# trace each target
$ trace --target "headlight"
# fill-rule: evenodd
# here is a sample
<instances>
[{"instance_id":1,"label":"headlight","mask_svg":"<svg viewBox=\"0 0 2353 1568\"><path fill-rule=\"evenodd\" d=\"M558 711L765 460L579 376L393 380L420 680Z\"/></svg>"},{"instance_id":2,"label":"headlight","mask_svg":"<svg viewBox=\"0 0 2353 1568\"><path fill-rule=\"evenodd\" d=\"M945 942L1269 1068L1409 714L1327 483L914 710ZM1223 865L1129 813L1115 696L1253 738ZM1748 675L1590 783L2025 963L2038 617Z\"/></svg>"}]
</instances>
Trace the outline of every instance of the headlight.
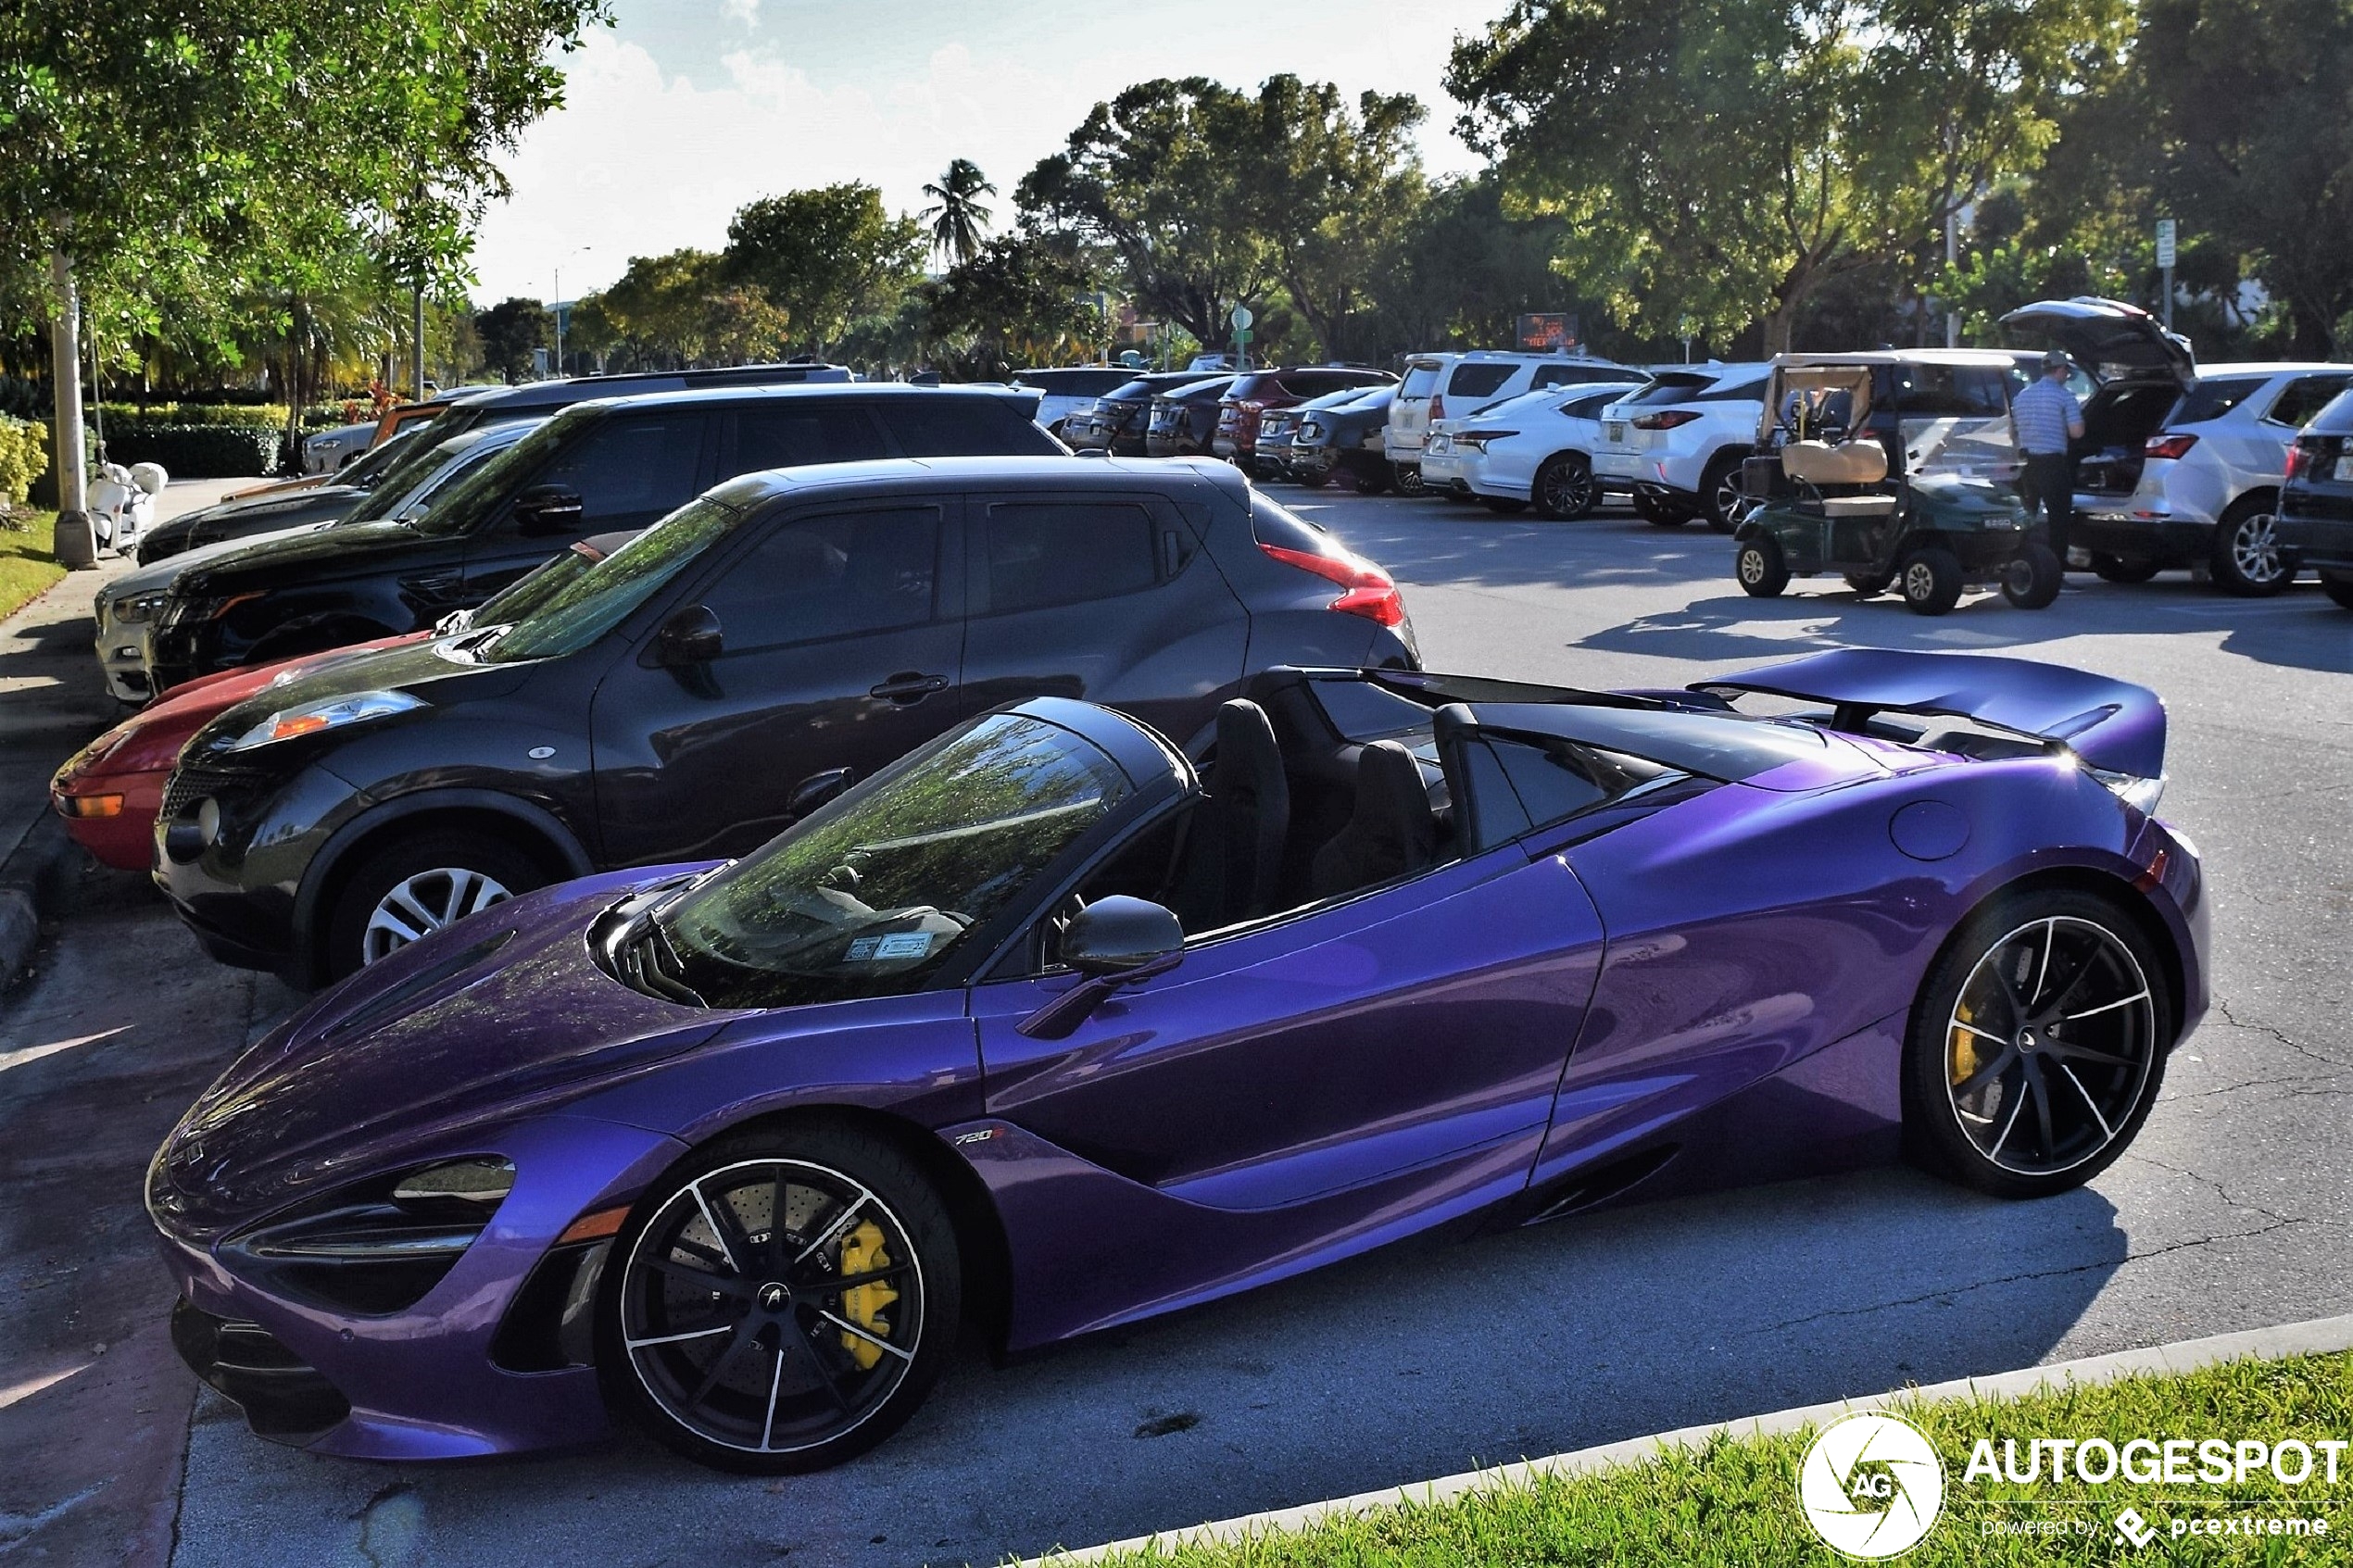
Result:
<instances>
[{"instance_id":1,"label":"headlight","mask_svg":"<svg viewBox=\"0 0 2353 1568\"><path fill-rule=\"evenodd\" d=\"M1299 428L1297 439L1302 442L1314 442L1323 435L1323 427L1315 420L1309 420L1302 423Z\"/></svg>"},{"instance_id":2,"label":"headlight","mask_svg":"<svg viewBox=\"0 0 2353 1568\"><path fill-rule=\"evenodd\" d=\"M503 1159L483 1157L448 1161L349 1188L232 1236L221 1248L245 1272L307 1298L348 1311L372 1314L396 1312L414 1304L442 1280L484 1229L514 1185L514 1166Z\"/></svg>"},{"instance_id":3,"label":"headlight","mask_svg":"<svg viewBox=\"0 0 2353 1568\"><path fill-rule=\"evenodd\" d=\"M2120 798L2149 816L2155 813L2168 781L2162 774L2155 778L2145 778L2086 765L2086 771Z\"/></svg>"},{"instance_id":4,"label":"headlight","mask_svg":"<svg viewBox=\"0 0 2353 1568\"><path fill-rule=\"evenodd\" d=\"M323 699L274 712L242 734L216 749L233 754L278 742L409 712L427 706L423 701L404 692L377 690L341 697Z\"/></svg>"},{"instance_id":5,"label":"headlight","mask_svg":"<svg viewBox=\"0 0 2353 1568\"><path fill-rule=\"evenodd\" d=\"M112 602L112 620L119 624L139 624L149 621L163 606L168 596L165 591L158 590L129 596Z\"/></svg>"}]
</instances>

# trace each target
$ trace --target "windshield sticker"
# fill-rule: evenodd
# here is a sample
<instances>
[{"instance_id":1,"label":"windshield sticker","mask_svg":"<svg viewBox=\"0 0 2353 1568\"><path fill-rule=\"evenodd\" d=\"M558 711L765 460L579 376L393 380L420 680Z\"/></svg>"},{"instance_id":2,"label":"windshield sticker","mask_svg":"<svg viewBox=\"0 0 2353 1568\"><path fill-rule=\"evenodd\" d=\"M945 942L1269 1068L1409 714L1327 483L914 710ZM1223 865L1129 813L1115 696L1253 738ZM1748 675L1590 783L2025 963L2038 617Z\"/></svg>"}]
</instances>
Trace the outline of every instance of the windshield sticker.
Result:
<instances>
[{"instance_id":1,"label":"windshield sticker","mask_svg":"<svg viewBox=\"0 0 2353 1568\"><path fill-rule=\"evenodd\" d=\"M925 931L887 935L880 938L875 951L875 957L879 960L912 959L927 955L934 935Z\"/></svg>"}]
</instances>

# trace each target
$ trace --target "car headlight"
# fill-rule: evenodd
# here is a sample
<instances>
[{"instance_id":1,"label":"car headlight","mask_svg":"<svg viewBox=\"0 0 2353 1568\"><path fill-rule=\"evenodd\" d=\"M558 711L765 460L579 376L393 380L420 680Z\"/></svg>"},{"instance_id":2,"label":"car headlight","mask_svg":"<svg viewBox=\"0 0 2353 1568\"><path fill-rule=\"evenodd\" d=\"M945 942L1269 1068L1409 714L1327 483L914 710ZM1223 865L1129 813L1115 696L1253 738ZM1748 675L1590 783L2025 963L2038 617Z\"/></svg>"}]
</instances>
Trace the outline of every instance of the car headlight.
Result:
<instances>
[{"instance_id":1,"label":"car headlight","mask_svg":"<svg viewBox=\"0 0 2353 1568\"><path fill-rule=\"evenodd\" d=\"M482 1234L511 1189L516 1174L511 1161L490 1156L446 1161L343 1190L231 1236L221 1249L244 1272L303 1298L347 1311L374 1314L399 1311L416 1303L444 1278Z\"/></svg>"},{"instance_id":2,"label":"car headlight","mask_svg":"<svg viewBox=\"0 0 2353 1568\"><path fill-rule=\"evenodd\" d=\"M143 623L153 618L165 603L168 596L165 591L158 590L127 596L113 602L111 614L114 623L127 625Z\"/></svg>"},{"instance_id":3,"label":"car headlight","mask_svg":"<svg viewBox=\"0 0 2353 1568\"><path fill-rule=\"evenodd\" d=\"M271 744L409 712L428 706L421 699L401 691L374 690L346 696L322 699L275 711L237 737L215 747L223 753L242 752Z\"/></svg>"}]
</instances>

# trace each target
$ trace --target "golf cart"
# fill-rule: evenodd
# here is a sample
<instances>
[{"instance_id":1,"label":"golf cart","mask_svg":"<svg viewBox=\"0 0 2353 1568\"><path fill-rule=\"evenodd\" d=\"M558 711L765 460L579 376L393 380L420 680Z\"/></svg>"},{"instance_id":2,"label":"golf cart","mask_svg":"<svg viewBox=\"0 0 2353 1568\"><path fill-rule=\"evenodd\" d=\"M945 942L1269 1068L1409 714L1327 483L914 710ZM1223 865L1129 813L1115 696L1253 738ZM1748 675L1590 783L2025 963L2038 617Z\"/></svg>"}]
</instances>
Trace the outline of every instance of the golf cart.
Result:
<instances>
[{"instance_id":1,"label":"golf cart","mask_svg":"<svg viewBox=\"0 0 2353 1568\"><path fill-rule=\"evenodd\" d=\"M1781 355L1771 366L1756 450L1742 466L1742 486L1751 504L1735 529L1735 573L1746 594L1777 596L1793 577L1835 571L1857 592L1869 596L1895 584L1912 611L1937 616L1951 610L1967 586L1996 583L2011 604L2031 609L2048 607L2061 589L2062 569L2013 487L2019 465L2004 416L1958 420L1934 437L1935 461L1920 461L1930 447L1906 434L1890 442L1871 429L1875 370L1896 354Z\"/></svg>"}]
</instances>

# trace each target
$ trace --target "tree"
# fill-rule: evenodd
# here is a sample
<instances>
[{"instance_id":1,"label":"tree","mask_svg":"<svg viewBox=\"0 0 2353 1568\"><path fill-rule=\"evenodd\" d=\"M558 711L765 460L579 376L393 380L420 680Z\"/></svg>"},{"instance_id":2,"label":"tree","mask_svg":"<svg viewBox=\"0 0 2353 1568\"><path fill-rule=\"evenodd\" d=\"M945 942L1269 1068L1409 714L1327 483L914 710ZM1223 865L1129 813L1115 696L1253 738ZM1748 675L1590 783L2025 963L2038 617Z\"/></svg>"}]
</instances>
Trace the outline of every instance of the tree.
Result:
<instances>
[{"instance_id":1,"label":"tree","mask_svg":"<svg viewBox=\"0 0 2353 1568\"><path fill-rule=\"evenodd\" d=\"M532 298L511 297L475 316L474 324L487 367L512 385L535 368L535 350L547 346L550 340L550 319L542 302Z\"/></svg>"},{"instance_id":2,"label":"tree","mask_svg":"<svg viewBox=\"0 0 2353 1568\"><path fill-rule=\"evenodd\" d=\"M1510 197L1526 209L1560 215L1571 232L1557 262L1574 282L1604 297L1620 318L1665 334L1689 316L1709 335L1729 336L1761 318L1768 350L1786 349L1809 300L1825 283L1906 257L1996 177L2031 169L2054 135L2053 113L2085 53L2098 50L2122 20L2119 0L1671 0L1634 9L1600 0L1517 0L1485 33L1457 42L1447 76L1466 140L1500 160Z\"/></svg>"},{"instance_id":3,"label":"tree","mask_svg":"<svg viewBox=\"0 0 2353 1568\"><path fill-rule=\"evenodd\" d=\"M921 227L912 220L888 216L875 186L846 182L758 199L738 210L729 227L728 264L735 278L760 287L768 302L786 313L796 345L820 357L861 317L887 314L920 275L924 244Z\"/></svg>"},{"instance_id":4,"label":"tree","mask_svg":"<svg viewBox=\"0 0 2353 1568\"><path fill-rule=\"evenodd\" d=\"M630 362L639 368L676 368L714 361L738 363L776 358L785 352L790 338L788 319L757 285L737 279L724 256L689 248L655 257L633 257L621 280L582 305L610 345L625 347Z\"/></svg>"},{"instance_id":5,"label":"tree","mask_svg":"<svg viewBox=\"0 0 2353 1568\"><path fill-rule=\"evenodd\" d=\"M959 265L970 262L978 252L989 220L990 209L978 198L997 194L997 187L988 181L978 166L965 158L955 158L937 182L925 184L922 194L935 200L919 214L931 221L930 235L934 251Z\"/></svg>"},{"instance_id":6,"label":"tree","mask_svg":"<svg viewBox=\"0 0 2353 1568\"><path fill-rule=\"evenodd\" d=\"M1567 233L1567 224L1557 217L1516 218L1504 210L1502 178L1491 169L1475 177L1443 182L1422 203L1389 254L1367 271L1387 345L1404 350L1450 346L1492 346L1512 342L1519 313L1564 307L1568 288L1551 262Z\"/></svg>"},{"instance_id":7,"label":"tree","mask_svg":"<svg viewBox=\"0 0 2353 1568\"><path fill-rule=\"evenodd\" d=\"M1030 232L990 239L975 256L950 270L931 294L931 329L942 338L969 338L968 360L1031 365L1051 362L1085 346L1097 326L1095 312L1088 297L1096 283L1082 256L1066 244Z\"/></svg>"}]
</instances>

